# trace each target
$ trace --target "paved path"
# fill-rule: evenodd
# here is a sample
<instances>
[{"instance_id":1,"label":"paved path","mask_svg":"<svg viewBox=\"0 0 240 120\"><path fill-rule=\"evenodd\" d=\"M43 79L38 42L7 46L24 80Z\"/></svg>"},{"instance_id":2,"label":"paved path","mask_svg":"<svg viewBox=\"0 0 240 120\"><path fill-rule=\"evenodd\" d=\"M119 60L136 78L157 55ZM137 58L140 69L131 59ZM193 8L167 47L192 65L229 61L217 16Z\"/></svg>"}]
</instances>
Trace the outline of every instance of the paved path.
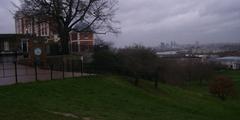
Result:
<instances>
[{"instance_id":1,"label":"paved path","mask_svg":"<svg viewBox=\"0 0 240 120\"><path fill-rule=\"evenodd\" d=\"M15 70L14 64L10 63L3 63L5 64L0 63L0 86L7 85L11 85L16 83ZM35 69L32 67L21 65L18 64L17 67L17 73L18 83L25 83L32 82L36 81L35 73ZM38 73L37 78L40 82L41 81L51 80L51 71L49 70L37 68ZM63 79L63 72L61 71L53 71L53 79ZM65 72L64 74L65 78L72 78L73 76L72 72ZM74 77L77 77L89 75L90 74L83 74L83 75L80 73L74 73Z\"/></svg>"}]
</instances>

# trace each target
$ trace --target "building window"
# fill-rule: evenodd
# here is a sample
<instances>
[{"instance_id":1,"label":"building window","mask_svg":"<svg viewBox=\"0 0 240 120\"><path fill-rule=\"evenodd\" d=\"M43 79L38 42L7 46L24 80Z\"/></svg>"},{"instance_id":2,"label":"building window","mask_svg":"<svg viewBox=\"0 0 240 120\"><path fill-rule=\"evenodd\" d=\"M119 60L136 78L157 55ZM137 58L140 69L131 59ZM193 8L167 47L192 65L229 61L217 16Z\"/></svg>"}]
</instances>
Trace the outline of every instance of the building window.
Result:
<instances>
[{"instance_id":1,"label":"building window","mask_svg":"<svg viewBox=\"0 0 240 120\"><path fill-rule=\"evenodd\" d=\"M18 32L19 34L23 33L22 28L22 20L20 18L18 24L19 25L18 28L19 29Z\"/></svg>"},{"instance_id":2,"label":"building window","mask_svg":"<svg viewBox=\"0 0 240 120\"><path fill-rule=\"evenodd\" d=\"M24 54L26 54L28 51L28 40L24 39L22 40L21 41L21 49Z\"/></svg>"},{"instance_id":3,"label":"building window","mask_svg":"<svg viewBox=\"0 0 240 120\"><path fill-rule=\"evenodd\" d=\"M86 51L91 49L93 45L92 44L91 42L87 42L83 41L85 42L80 42L80 50L82 51Z\"/></svg>"},{"instance_id":4,"label":"building window","mask_svg":"<svg viewBox=\"0 0 240 120\"><path fill-rule=\"evenodd\" d=\"M49 34L48 23L41 23L40 26L40 32L41 36L48 36Z\"/></svg>"},{"instance_id":5,"label":"building window","mask_svg":"<svg viewBox=\"0 0 240 120\"><path fill-rule=\"evenodd\" d=\"M90 46L88 45L81 45L81 47L80 47L82 52L86 51L90 49Z\"/></svg>"},{"instance_id":6,"label":"building window","mask_svg":"<svg viewBox=\"0 0 240 120\"><path fill-rule=\"evenodd\" d=\"M30 34L32 34L32 21L30 20L25 20L25 33Z\"/></svg>"},{"instance_id":7,"label":"building window","mask_svg":"<svg viewBox=\"0 0 240 120\"><path fill-rule=\"evenodd\" d=\"M39 26L40 28L39 24L35 24L34 28L35 26L35 31L34 31L37 37L38 35L39 37L39 29L40 31Z\"/></svg>"},{"instance_id":8,"label":"building window","mask_svg":"<svg viewBox=\"0 0 240 120\"><path fill-rule=\"evenodd\" d=\"M46 22L44 27L45 31L44 29L45 32L45 35L48 36L48 24Z\"/></svg>"},{"instance_id":9,"label":"building window","mask_svg":"<svg viewBox=\"0 0 240 120\"><path fill-rule=\"evenodd\" d=\"M9 46L9 42L8 41L4 41L4 51L9 51L10 50Z\"/></svg>"},{"instance_id":10,"label":"building window","mask_svg":"<svg viewBox=\"0 0 240 120\"><path fill-rule=\"evenodd\" d=\"M83 38L84 40L88 40L89 38L89 33L85 32L83 34Z\"/></svg>"},{"instance_id":11,"label":"building window","mask_svg":"<svg viewBox=\"0 0 240 120\"><path fill-rule=\"evenodd\" d=\"M43 33L44 30L43 27L43 23L41 23L40 26L40 35L43 36L44 35L44 31Z\"/></svg>"},{"instance_id":12,"label":"building window","mask_svg":"<svg viewBox=\"0 0 240 120\"><path fill-rule=\"evenodd\" d=\"M24 33L27 34L29 33L29 22L26 18L24 21Z\"/></svg>"},{"instance_id":13,"label":"building window","mask_svg":"<svg viewBox=\"0 0 240 120\"><path fill-rule=\"evenodd\" d=\"M78 40L78 34L74 32L72 33L71 34L71 39L74 40Z\"/></svg>"},{"instance_id":14,"label":"building window","mask_svg":"<svg viewBox=\"0 0 240 120\"><path fill-rule=\"evenodd\" d=\"M72 52L78 52L78 43L77 42L73 42L72 45Z\"/></svg>"}]
</instances>

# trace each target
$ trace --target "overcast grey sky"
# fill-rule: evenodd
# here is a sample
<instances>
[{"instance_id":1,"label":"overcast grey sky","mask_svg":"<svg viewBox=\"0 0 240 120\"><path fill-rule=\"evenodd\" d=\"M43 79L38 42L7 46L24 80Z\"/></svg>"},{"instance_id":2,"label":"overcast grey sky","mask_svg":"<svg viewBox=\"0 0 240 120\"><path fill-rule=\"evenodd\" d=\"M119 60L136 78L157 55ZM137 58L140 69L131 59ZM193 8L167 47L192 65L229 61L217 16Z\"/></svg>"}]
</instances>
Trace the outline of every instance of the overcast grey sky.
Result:
<instances>
[{"instance_id":1,"label":"overcast grey sky","mask_svg":"<svg viewBox=\"0 0 240 120\"><path fill-rule=\"evenodd\" d=\"M178 43L195 43L195 41L199 41L200 43L227 42L240 42L240 0L119 0L119 10L116 15L116 19L120 21L121 30L121 34L111 37L107 37L107 39L111 39L118 46L123 46L132 44L136 43L139 44L143 44L152 46L160 44L160 42L175 41ZM8 10L12 8L10 0L0 0L0 33L14 33L14 23L13 18L11 14ZM15 2L19 0L17 0L11 0Z\"/></svg>"}]
</instances>

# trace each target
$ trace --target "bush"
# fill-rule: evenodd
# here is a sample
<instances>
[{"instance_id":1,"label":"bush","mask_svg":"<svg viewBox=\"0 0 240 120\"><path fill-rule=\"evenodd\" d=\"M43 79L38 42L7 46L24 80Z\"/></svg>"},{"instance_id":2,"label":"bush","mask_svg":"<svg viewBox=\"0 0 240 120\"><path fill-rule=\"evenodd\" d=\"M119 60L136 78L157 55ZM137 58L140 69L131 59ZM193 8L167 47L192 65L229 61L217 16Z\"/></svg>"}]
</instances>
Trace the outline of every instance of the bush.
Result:
<instances>
[{"instance_id":1,"label":"bush","mask_svg":"<svg viewBox=\"0 0 240 120\"><path fill-rule=\"evenodd\" d=\"M228 96L233 96L235 92L234 86L234 82L229 78L224 76L217 76L211 83L210 81L209 88L209 92L214 95L221 99L221 100L225 100Z\"/></svg>"},{"instance_id":2,"label":"bush","mask_svg":"<svg viewBox=\"0 0 240 120\"><path fill-rule=\"evenodd\" d=\"M101 73L106 72L112 72L110 73L116 72L118 71L119 61L118 63L118 58L116 53L112 48L111 50L111 46L107 43L103 43L96 45L94 48L94 53L92 57L93 57L92 65L94 66L95 72Z\"/></svg>"},{"instance_id":3,"label":"bush","mask_svg":"<svg viewBox=\"0 0 240 120\"><path fill-rule=\"evenodd\" d=\"M60 55L61 55L60 49L59 48L59 44L55 43L48 43L47 46L47 54L51 56Z\"/></svg>"},{"instance_id":4,"label":"bush","mask_svg":"<svg viewBox=\"0 0 240 120\"><path fill-rule=\"evenodd\" d=\"M198 58L188 58L184 59L174 58L159 58L152 49L137 45L120 49L112 49L110 44L102 42L99 42L94 48L93 60L91 64L89 64L89 68L93 68L95 72L102 73L115 73L135 78L135 84L138 84L139 79L143 79L155 81L155 85L157 88L158 81L177 85L181 85L187 83L195 82L196 81L201 84L206 83L211 77L213 73L213 69L209 63L204 63Z\"/></svg>"},{"instance_id":5,"label":"bush","mask_svg":"<svg viewBox=\"0 0 240 120\"><path fill-rule=\"evenodd\" d=\"M146 47L136 45L136 46L126 48L118 50L118 55L120 62L120 67L121 73L135 78L135 85L139 84L138 83L138 79L142 78L149 79L149 80L156 79L156 73L158 66L158 58L155 53L151 49L145 48Z\"/></svg>"},{"instance_id":6,"label":"bush","mask_svg":"<svg viewBox=\"0 0 240 120\"><path fill-rule=\"evenodd\" d=\"M135 78L135 85L137 85L139 79L143 79L154 80L158 79L159 65L159 59L156 55L154 51L148 48L146 48L142 46L137 45L130 47L120 49L116 50L117 49L112 49L110 44L102 42L100 42L95 46L94 51L92 65L94 68L96 72L101 73L107 72L108 73L115 73L123 75L126 75Z\"/></svg>"},{"instance_id":7,"label":"bush","mask_svg":"<svg viewBox=\"0 0 240 120\"><path fill-rule=\"evenodd\" d=\"M203 85L205 83L211 78L214 73L211 64L205 62L201 62L201 60L197 58L188 58L184 59L174 58L165 58L162 63L161 63L164 69L164 70L162 73L164 77L164 82L175 85L183 85L187 84L198 83L199 85Z\"/></svg>"}]
</instances>

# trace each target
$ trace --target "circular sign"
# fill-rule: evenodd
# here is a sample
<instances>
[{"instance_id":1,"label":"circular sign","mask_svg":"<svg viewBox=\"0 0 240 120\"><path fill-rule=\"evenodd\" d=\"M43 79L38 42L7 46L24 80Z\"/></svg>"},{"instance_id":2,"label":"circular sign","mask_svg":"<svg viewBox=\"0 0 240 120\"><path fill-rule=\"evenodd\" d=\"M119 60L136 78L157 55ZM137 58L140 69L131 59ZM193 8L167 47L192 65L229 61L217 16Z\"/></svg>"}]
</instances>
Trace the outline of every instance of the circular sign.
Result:
<instances>
[{"instance_id":1,"label":"circular sign","mask_svg":"<svg viewBox=\"0 0 240 120\"><path fill-rule=\"evenodd\" d=\"M42 54L42 50L39 48L35 48L34 50L34 54L38 56L40 56Z\"/></svg>"}]
</instances>

